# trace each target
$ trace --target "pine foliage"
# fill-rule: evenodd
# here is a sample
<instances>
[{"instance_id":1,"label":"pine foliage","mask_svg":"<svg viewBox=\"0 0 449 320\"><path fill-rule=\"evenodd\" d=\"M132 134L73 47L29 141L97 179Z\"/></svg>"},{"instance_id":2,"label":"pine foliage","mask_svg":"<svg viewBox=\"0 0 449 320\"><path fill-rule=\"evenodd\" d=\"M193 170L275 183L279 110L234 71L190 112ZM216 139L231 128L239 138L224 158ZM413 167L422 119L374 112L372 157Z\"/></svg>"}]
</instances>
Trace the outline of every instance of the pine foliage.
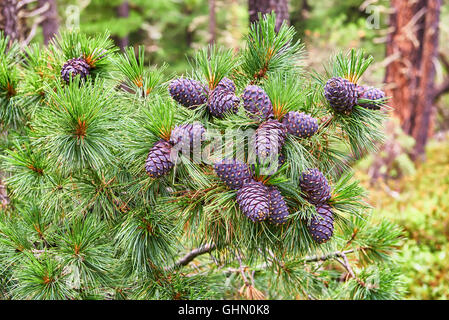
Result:
<instances>
[{"instance_id":1,"label":"pine foliage","mask_svg":"<svg viewBox=\"0 0 449 320\"><path fill-rule=\"evenodd\" d=\"M245 50L234 52L215 45L201 50L191 62L192 71L182 76L203 82L211 93L226 76L236 84L236 97L249 85L258 85L266 92L273 106L273 121L281 122L287 111L303 112L318 120L319 128L311 137L286 136L282 151L285 160L267 171L263 162L251 163L251 137L261 124L240 106L237 114L228 114L220 119L212 117L204 104L192 110L181 106L169 96L168 85L173 76L165 74L165 67L144 67L144 50L129 48L123 53L117 53L106 33L92 38L75 31L62 34L46 48L31 46L21 53L17 45L7 47L8 39L0 37L0 99L1 123L8 136L2 143L1 168L4 172L10 203L0 214L0 297L7 299L205 299L216 298L387 299L400 298L402 293L395 252L402 238L402 231L387 221L373 225L369 207L364 201L364 191L353 178L345 160L348 153L358 157L382 140L382 121L386 116L385 110L369 110L358 107L349 115L335 114L323 96L323 85L330 76L342 76L359 81L371 61L361 52L343 53L331 60L332 72L322 76L305 74L298 64L303 55L302 43L295 41L295 29L283 24L278 33L274 32L275 15L266 15L250 29ZM243 214L236 200L238 191L227 187L214 170L215 162L234 157L250 164L253 179L282 195L289 212L284 223L254 222ZM172 170L158 178L152 178L144 171L149 149L160 139L169 141L174 126L199 123L206 129L206 138L201 145L201 161L179 151ZM334 236L324 244L314 243L307 226L318 213L300 186L301 173L313 168L322 172L331 186L330 204L335 220ZM66 60L82 56L93 67L85 82L76 77L67 84L61 77L61 68Z\"/></svg>"}]
</instances>

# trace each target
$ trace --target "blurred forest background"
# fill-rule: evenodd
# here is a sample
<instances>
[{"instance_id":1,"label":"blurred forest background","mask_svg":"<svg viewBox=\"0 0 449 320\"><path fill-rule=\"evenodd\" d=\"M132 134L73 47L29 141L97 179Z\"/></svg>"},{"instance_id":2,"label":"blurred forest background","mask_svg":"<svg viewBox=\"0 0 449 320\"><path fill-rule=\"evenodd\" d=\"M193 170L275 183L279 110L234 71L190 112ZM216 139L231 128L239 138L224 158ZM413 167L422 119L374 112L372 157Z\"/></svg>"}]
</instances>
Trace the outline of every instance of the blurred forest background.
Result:
<instances>
[{"instance_id":1,"label":"blurred forest background","mask_svg":"<svg viewBox=\"0 0 449 320\"><path fill-rule=\"evenodd\" d=\"M403 244L402 252L404 280L408 287L408 299L449 299L449 93L449 20L449 3L444 0L220 0L0 0L0 29L25 45L32 42L48 43L55 33L63 29L78 28L85 33L94 34L109 30L119 47L144 45L149 66L167 64L169 73L182 74L189 70L188 60L196 50L214 42L237 51L241 48L250 22L258 18L256 13L276 11L280 24L284 20L295 27L306 48L304 67L321 72L331 54L350 48L363 48L374 57L376 62L363 81L374 86L384 83L383 88L391 99L393 120L385 125L387 140L378 153L369 155L356 163L357 176L369 190L369 202L375 209L377 218L387 217L404 227L408 238ZM348 161L354 161L353 156L348 155Z\"/></svg>"}]
</instances>

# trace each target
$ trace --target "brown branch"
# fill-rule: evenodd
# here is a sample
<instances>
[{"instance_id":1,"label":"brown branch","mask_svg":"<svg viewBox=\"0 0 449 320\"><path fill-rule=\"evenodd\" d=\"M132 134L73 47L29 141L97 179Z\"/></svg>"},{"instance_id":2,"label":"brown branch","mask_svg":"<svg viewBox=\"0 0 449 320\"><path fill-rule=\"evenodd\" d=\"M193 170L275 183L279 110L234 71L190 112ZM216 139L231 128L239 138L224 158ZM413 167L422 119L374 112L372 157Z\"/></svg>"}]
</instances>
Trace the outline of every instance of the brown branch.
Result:
<instances>
[{"instance_id":1,"label":"brown branch","mask_svg":"<svg viewBox=\"0 0 449 320\"><path fill-rule=\"evenodd\" d=\"M21 0L23 1L19 1L17 5L17 9L21 9L22 8L28 4L38 1L36 0Z\"/></svg>"},{"instance_id":2,"label":"brown branch","mask_svg":"<svg viewBox=\"0 0 449 320\"><path fill-rule=\"evenodd\" d=\"M45 3L44 5L34 10L29 12L25 11L20 12L18 15L21 18L27 18L36 16L41 15L46 12L50 9L50 5L49 3Z\"/></svg>"},{"instance_id":3,"label":"brown branch","mask_svg":"<svg viewBox=\"0 0 449 320\"><path fill-rule=\"evenodd\" d=\"M333 252L325 255L319 256L312 256L304 258L304 262L314 262L323 261L336 258L341 257L341 258L347 254L352 253L356 250L352 249L351 250L341 251L343 252L339 251Z\"/></svg>"},{"instance_id":4,"label":"brown branch","mask_svg":"<svg viewBox=\"0 0 449 320\"><path fill-rule=\"evenodd\" d=\"M352 268L350 264L346 255L346 254L343 253L342 255L343 261L339 260L341 259L336 259L339 263L343 265L343 266L351 276L354 279L362 286L368 289L373 289L378 287L376 285L368 284L363 281L357 277Z\"/></svg>"},{"instance_id":5,"label":"brown branch","mask_svg":"<svg viewBox=\"0 0 449 320\"><path fill-rule=\"evenodd\" d=\"M216 248L215 244L207 244L195 249L194 249L188 253L174 264L174 265L171 269L177 268L180 267L185 266L195 259L198 256L212 251Z\"/></svg>"},{"instance_id":6,"label":"brown branch","mask_svg":"<svg viewBox=\"0 0 449 320\"><path fill-rule=\"evenodd\" d=\"M238 253L237 252L236 257L239 263L239 271L241 275L244 282L245 286L249 286L250 284L246 276L245 271L245 267L243 265L241 258L240 253Z\"/></svg>"},{"instance_id":7,"label":"brown branch","mask_svg":"<svg viewBox=\"0 0 449 320\"><path fill-rule=\"evenodd\" d=\"M21 45L23 47L27 46L35 36L37 31L37 29L39 26L45 19L44 17L38 17L40 18L36 18L33 24L30 32L27 37L23 42Z\"/></svg>"}]
</instances>

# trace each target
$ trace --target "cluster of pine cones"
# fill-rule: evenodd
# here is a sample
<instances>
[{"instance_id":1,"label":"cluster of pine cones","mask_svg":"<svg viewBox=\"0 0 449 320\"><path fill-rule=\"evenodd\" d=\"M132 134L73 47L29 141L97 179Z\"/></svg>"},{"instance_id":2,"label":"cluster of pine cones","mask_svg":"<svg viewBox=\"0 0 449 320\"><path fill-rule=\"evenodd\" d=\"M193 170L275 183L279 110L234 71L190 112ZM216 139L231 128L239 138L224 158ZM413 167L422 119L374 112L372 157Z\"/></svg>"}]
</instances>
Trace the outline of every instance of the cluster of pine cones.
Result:
<instances>
[{"instance_id":1,"label":"cluster of pine cones","mask_svg":"<svg viewBox=\"0 0 449 320\"><path fill-rule=\"evenodd\" d=\"M331 197L331 189L325 176L317 169L310 169L309 171L302 173L300 180L300 185L301 189L306 195L306 199L315 206L317 215L312 218L308 227L308 229L313 239L318 243L323 243L327 241L332 237L334 228L334 219L332 209L328 202Z\"/></svg>"},{"instance_id":2,"label":"cluster of pine cones","mask_svg":"<svg viewBox=\"0 0 449 320\"><path fill-rule=\"evenodd\" d=\"M214 169L219 178L229 187L237 190L237 195L236 200L243 214L255 222L267 220L275 224L282 224L286 222L289 214L287 205L279 190L274 186L267 186L260 182L255 180L253 176L253 172L247 164L241 161L233 159L231 160L226 159L214 164Z\"/></svg>"},{"instance_id":3,"label":"cluster of pine cones","mask_svg":"<svg viewBox=\"0 0 449 320\"><path fill-rule=\"evenodd\" d=\"M328 80L324 88L324 95L333 109L337 112L345 114L350 114L354 106L358 105L365 108L373 110L378 110L385 99L385 93L381 90L373 87L358 85L345 78L338 77L334 77Z\"/></svg>"},{"instance_id":4,"label":"cluster of pine cones","mask_svg":"<svg viewBox=\"0 0 449 320\"><path fill-rule=\"evenodd\" d=\"M259 163L276 158L279 168L286 160L281 151L288 134L303 138L311 138L318 130L318 120L303 112L291 111L275 116L271 101L264 89L256 85L247 85L239 98L236 94L236 86L231 79L224 77L213 90L208 90L207 86L196 80L184 78L174 79L169 86L169 92L172 98L186 108L193 109L205 104L210 115L217 118L223 118L228 114L234 114L238 112L241 102L250 118L257 121L259 125L251 140L252 147ZM236 200L243 214L254 222L267 220L274 224L286 223L289 211L285 200L277 186L268 186L254 178L254 164L251 168L246 162L225 159L214 164L214 169L217 175L229 188L237 190ZM171 131L170 136L157 141L149 151L145 164L146 171L151 178L158 178L168 173L174 167L173 152L186 147L193 149L193 145L203 141L206 130L200 123L178 125ZM316 243L324 243L332 237L334 226L332 207L327 203L331 196L331 189L324 175L317 169L312 169L301 174L300 186L308 201L315 206L317 214L312 218L308 226L309 231ZM385 98L384 92L376 88L358 85L345 78L335 77L328 80L324 88L324 96L335 111L344 114L350 114L356 105L373 110L379 109ZM85 59L81 57L68 60L61 69L61 77L67 83L77 75L84 81L89 75L93 66Z\"/></svg>"},{"instance_id":5,"label":"cluster of pine cones","mask_svg":"<svg viewBox=\"0 0 449 320\"><path fill-rule=\"evenodd\" d=\"M228 114L237 113L241 103L249 117L259 123L258 127L250 142L257 158L258 163L264 163L263 160L276 158L280 167L285 161L282 149L288 134L303 138L309 138L317 133L319 127L317 119L303 112L291 111L275 115L271 101L264 89L255 85L247 85L239 98L236 94L236 87L231 79L224 77L213 90L208 90L207 86L196 80L178 77L169 84L169 92L172 98L186 108L193 109L205 104L210 115L217 118L223 118ZM235 159L223 159L213 165L216 174L229 188L237 190L236 199L242 213L254 222L266 220L277 225L283 224L287 221L289 210L286 201L277 187L272 185L266 185L255 178L255 165L250 166L246 163ZM334 228L334 219L332 207L327 203L331 196L331 189L324 175L317 169L312 169L301 174L300 186L308 201L315 206L317 214L310 221L308 229L314 241L324 243L332 237ZM343 78L331 78L327 83L324 90L325 96L335 111L348 115L356 104L369 109L378 109L385 96L383 92L375 88L359 86ZM168 173L173 166L170 157L173 146L181 140L191 144L194 139L202 140L205 129L201 124L175 126L169 140L160 139L150 151L146 163L146 170L151 177L156 178Z\"/></svg>"}]
</instances>

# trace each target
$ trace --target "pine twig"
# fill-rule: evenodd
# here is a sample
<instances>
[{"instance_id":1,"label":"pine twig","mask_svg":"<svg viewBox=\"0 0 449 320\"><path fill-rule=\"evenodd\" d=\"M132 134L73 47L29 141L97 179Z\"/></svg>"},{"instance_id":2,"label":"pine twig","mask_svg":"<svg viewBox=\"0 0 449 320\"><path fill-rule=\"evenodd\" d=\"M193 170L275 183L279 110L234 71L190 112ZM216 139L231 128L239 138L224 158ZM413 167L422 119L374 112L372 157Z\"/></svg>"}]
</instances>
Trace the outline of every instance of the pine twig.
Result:
<instances>
[{"instance_id":1,"label":"pine twig","mask_svg":"<svg viewBox=\"0 0 449 320\"><path fill-rule=\"evenodd\" d=\"M363 281L356 276L352 268L346 255L347 254L342 253L341 257L343 258L343 261L339 260L341 259L336 259L347 271L350 275L353 278L362 286L368 289L372 289L377 287L374 285L368 284Z\"/></svg>"},{"instance_id":2,"label":"pine twig","mask_svg":"<svg viewBox=\"0 0 449 320\"><path fill-rule=\"evenodd\" d=\"M171 269L177 268L180 267L185 266L195 259L198 256L212 251L216 248L215 244L207 244L192 250L179 260L175 263Z\"/></svg>"},{"instance_id":3,"label":"pine twig","mask_svg":"<svg viewBox=\"0 0 449 320\"><path fill-rule=\"evenodd\" d=\"M240 253L238 253L237 252L236 257L239 263L239 270L242 277L246 286L249 286L250 284L246 276L245 271L245 267L244 267L242 262Z\"/></svg>"},{"instance_id":4,"label":"pine twig","mask_svg":"<svg viewBox=\"0 0 449 320\"><path fill-rule=\"evenodd\" d=\"M325 255L319 256L314 256L306 257L304 260L304 262L314 262L323 261L336 258L341 258L347 254L352 253L356 250L352 249L350 250L342 251L338 251L330 253Z\"/></svg>"}]
</instances>

